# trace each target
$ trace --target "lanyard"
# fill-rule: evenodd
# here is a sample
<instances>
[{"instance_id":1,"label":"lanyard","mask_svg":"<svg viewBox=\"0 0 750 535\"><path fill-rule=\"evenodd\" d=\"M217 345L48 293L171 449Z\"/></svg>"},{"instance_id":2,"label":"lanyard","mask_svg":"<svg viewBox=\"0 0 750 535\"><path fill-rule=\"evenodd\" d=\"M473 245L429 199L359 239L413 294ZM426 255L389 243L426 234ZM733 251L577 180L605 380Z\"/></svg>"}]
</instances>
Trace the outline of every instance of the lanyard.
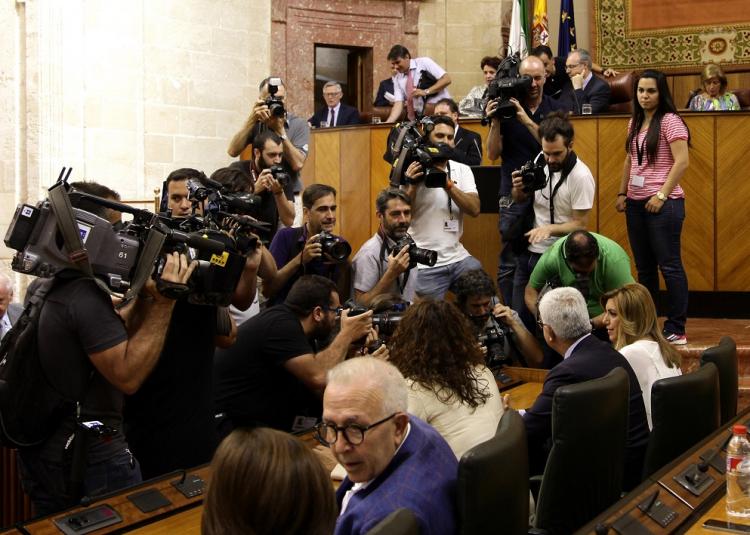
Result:
<instances>
[{"instance_id":1,"label":"lanyard","mask_svg":"<svg viewBox=\"0 0 750 535\"><path fill-rule=\"evenodd\" d=\"M447 203L449 214L449 219L453 221L452 208L452 200L448 191L446 191L446 193L448 197L448 205ZM448 161L447 164L447 180L451 180L450 161Z\"/></svg>"},{"instance_id":2,"label":"lanyard","mask_svg":"<svg viewBox=\"0 0 750 535\"><path fill-rule=\"evenodd\" d=\"M639 146L638 140L636 135L635 141L636 147L637 159L639 167L643 165L643 158L645 150L646 144L647 130L644 136L643 141Z\"/></svg>"},{"instance_id":3,"label":"lanyard","mask_svg":"<svg viewBox=\"0 0 750 535\"><path fill-rule=\"evenodd\" d=\"M391 253L398 253L398 251L387 246L387 243L389 239L381 227L377 232L381 239L381 245L378 266L378 280L383 277L384 271L383 265L387 264L386 259L386 252ZM398 277L396 283L399 290L399 293L402 297L411 270L411 266L408 270Z\"/></svg>"}]
</instances>

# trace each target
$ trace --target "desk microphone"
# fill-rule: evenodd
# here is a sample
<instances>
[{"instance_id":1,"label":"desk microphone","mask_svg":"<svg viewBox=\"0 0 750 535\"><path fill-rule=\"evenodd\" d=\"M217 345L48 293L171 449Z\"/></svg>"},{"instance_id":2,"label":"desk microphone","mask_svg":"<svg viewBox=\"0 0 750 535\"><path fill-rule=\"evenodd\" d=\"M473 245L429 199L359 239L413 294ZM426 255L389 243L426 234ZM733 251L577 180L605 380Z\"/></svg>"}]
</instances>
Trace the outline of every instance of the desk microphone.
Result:
<instances>
[{"instance_id":1,"label":"desk microphone","mask_svg":"<svg viewBox=\"0 0 750 535\"><path fill-rule=\"evenodd\" d=\"M701 473L705 473L708 469L711 464L727 446L733 435L731 433L724 442L708 457L697 464L697 468Z\"/></svg>"}]
</instances>

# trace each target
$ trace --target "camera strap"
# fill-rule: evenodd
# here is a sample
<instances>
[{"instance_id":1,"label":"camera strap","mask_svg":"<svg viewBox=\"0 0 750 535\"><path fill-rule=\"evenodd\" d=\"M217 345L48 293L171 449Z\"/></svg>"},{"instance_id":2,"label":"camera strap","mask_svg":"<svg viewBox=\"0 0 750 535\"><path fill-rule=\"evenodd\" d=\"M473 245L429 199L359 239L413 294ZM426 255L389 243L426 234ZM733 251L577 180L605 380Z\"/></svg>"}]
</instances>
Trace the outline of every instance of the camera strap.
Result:
<instances>
[{"instance_id":1,"label":"camera strap","mask_svg":"<svg viewBox=\"0 0 750 535\"><path fill-rule=\"evenodd\" d=\"M93 272L89 260L88 253L81 240L80 232L74 216L72 206L66 188L66 183L60 179L49 190L48 198L59 229L62 235L69 260L73 263L86 275L93 277Z\"/></svg>"},{"instance_id":2,"label":"camera strap","mask_svg":"<svg viewBox=\"0 0 750 535\"><path fill-rule=\"evenodd\" d=\"M448 198L447 205L449 213L449 219L453 220L452 209L452 200L449 192L447 191L446 190L446 194ZM451 180L450 159L447 163L446 172L447 170L447 180Z\"/></svg>"},{"instance_id":3,"label":"camera strap","mask_svg":"<svg viewBox=\"0 0 750 535\"><path fill-rule=\"evenodd\" d=\"M574 151L571 150L566 159L561 172L560 180L555 185L553 189L552 184L552 175L550 174L549 182L550 192L549 202L550 222L551 224L555 224L554 213L554 198L560 188L566 180L569 174L577 163L577 156Z\"/></svg>"}]
</instances>

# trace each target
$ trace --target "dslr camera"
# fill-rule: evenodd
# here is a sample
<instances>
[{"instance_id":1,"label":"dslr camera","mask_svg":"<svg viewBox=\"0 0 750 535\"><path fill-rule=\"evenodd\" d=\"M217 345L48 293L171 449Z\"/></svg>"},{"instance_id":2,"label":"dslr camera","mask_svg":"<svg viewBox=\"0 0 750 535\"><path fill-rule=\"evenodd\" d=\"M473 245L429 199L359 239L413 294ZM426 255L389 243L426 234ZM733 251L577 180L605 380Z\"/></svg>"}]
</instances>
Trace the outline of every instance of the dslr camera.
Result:
<instances>
[{"instance_id":1,"label":"dslr camera","mask_svg":"<svg viewBox=\"0 0 750 535\"><path fill-rule=\"evenodd\" d=\"M408 250L410 263L409 269L415 268L417 264L423 264L431 267L435 265L438 256L436 251L418 247L411 236L406 234L397 242L393 250L395 252L400 251L403 247L408 246Z\"/></svg>"},{"instance_id":2,"label":"dslr camera","mask_svg":"<svg viewBox=\"0 0 750 535\"><path fill-rule=\"evenodd\" d=\"M529 76L518 74L521 61L519 52L506 57L499 66L494 80L489 83L487 90L487 102L498 101L498 106L492 115L487 116L485 112L481 120L481 125L486 126L491 118L496 115L503 119L510 119L516 116L516 108L510 99L514 98L521 101L531 87L532 81Z\"/></svg>"},{"instance_id":3,"label":"dslr camera","mask_svg":"<svg viewBox=\"0 0 750 535\"><path fill-rule=\"evenodd\" d=\"M545 169L547 165L543 157L540 154L535 160L531 160L526 163L518 170L521 174L523 186L523 192L527 194L545 187L548 181L545 173Z\"/></svg>"},{"instance_id":4,"label":"dslr camera","mask_svg":"<svg viewBox=\"0 0 750 535\"><path fill-rule=\"evenodd\" d=\"M485 327L479 334L477 338L480 345L486 348L486 355L485 360L488 367L494 368L511 364L510 358L506 355L504 350L506 333L502 327L494 325Z\"/></svg>"},{"instance_id":5,"label":"dslr camera","mask_svg":"<svg viewBox=\"0 0 750 535\"><path fill-rule=\"evenodd\" d=\"M390 184L394 187L408 184L408 179L403 174L412 162L417 161L421 164L424 174L423 178L425 187L436 188L444 188L447 176L445 172L434 165L446 161L453 157L453 149L445 143L433 144L429 141L429 135L434 127L434 123L428 116L418 121L414 121L400 124L397 128L398 132L395 142L389 148L395 158L390 176Z\"/></svg>"},{"instance_id":6,"label":"dslr camera","mask_svg":"<svg viewBox=\"0 0 750 535\"><path fill-rule=\"evenodd\" d=\"M317 241L321 244L323 254L328 256L337 263L342 263L346 261L351 252L351 246L341 238L332 234L327 231L322 231L318 236Z\"/></svg>"},{"instance_id":7,"label":"dslr camera","mask_svg":"<svg viewBox=\"0 0 750 535\"><path fill-rule=\"evenodd\" d=\"M283 166L279 165L272 165L269 169L274 179L278 181L282 188L286 188L291 180L290 174L285 170Z\"/></svg>"},{"instance_id":8,"label":"dslr camera","mask_svg":"<svg viewBox=\"0 0 750 535\"><path fill-rule=\"evenodd\" d=\"M277 77L271 77L268 82L268 91L269 95L264 102L269 109L272 116L279 117L285 116L286 112L284 105L283 100L277 97L276 96L279 86L282 85L281 79Z\"/></svg>"}]
</instances>

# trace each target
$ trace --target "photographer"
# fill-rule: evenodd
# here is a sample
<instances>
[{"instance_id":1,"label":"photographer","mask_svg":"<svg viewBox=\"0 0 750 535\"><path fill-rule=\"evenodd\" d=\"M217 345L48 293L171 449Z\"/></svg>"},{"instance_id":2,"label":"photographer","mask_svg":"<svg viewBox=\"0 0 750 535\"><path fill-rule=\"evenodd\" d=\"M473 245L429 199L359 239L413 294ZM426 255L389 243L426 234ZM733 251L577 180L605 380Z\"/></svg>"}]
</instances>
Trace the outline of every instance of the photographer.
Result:
<instances>
[{"instance_id":1,"label":"photographer","mask_svg":"<svg viewBox=\"0 0 750 535\"><path fill-rule=\"evenodd\" d=\"M476 218L480 212L480 202L473 174L469 167L449 159L437 159L433 161L434 168L445 173L446 177L442 187L425 187L425 168L417 161L412 162L403 174L407 182L406 191L412 201L412 213L411 234L418 247L437 251L437 261L433 268L420 263L416 293L420 296L442 299L460 274L467 270L481 268L480 262L469 254L460 241L463 230L464 213ZM432 118L434 125L428 136L429 143L441 154L450 155L453 148L455 124L449 117L436 116Z\"/></svg>"},{"instance_id":2,"label":"photographer","mask_svg":"<svg viewBox=\"0 0 750 535\"><path fill-rule=\"evenodd\" d=\"M595 191L595 181L589 168L572 151L574 134L573 127L562 112L552 112L539 124L538 131L543 151L535 158L533 170L525 174L519 171L513 171L513 203L525 203L533 194L533 227L524 234L528 240L528 248L517 254L513 286L513 309L518 312L529 329L534 329L534 318L525 308L524 293L529 277L540 257L558 238L574 231L586 229L589 212L593 206ZM541 163L542 155L546 165Z\"/></svg>"},{"instance_id":3,"label":"photographer","mask_svg":"<svg viewBox=\"0 0 750 535\"><path fill-rule=\"evenodd\" d=\"M380 192L376 200L376 213L380 223L377 233L364 243L353 259L352 267L355 297L358 303L369 306L374 297L387 293L398 295L408 302L414 301L417 278L417 271L412 269L408 245L396 246L406 236L411 222L411 198L403 191L391 187Z\"/></svg>"},{"instance_id":4,"label":"photographer","mask_svg":"<svg viewBox=\"0 0 750 535\"><path fill-rule=\"evenodd\" d=\"M313 184L304 189L302 197L304 223L302 227L285 228L278 231L270 246L270 251L279 269L274 277L264 282L262 292L274 305L283 302L295 281L304 274L317 274L336 282L340 296L347 298L350 290L350 271L347 259L352 248L343 238L332 234L336 221L336 191L333 187L322 184Z\"/></svg>"},{"instance_id":5,"label":"photographer","mask_svg":"<svg viewBox=\"0 0 750 535\"><path fill-rule=\"evenodd\" d=\"M260 97L254 104L250 114L242 128L232 139L228 148L228 154L233 157L238 157L248 145L255 145L255 138L263 131L270 130L277 134L283 143L283 156L282 165L291 176L294 193L302 190L302 183L299 177L299 172L302 168L307 157L310 131L309 126L305 120L286 111L283 105L286 94L286 89L281 78L268 77L259 84Z\"/></svg>"},{"instance_id":6,"label":"photographer","mask_svg":"<svg viewBox=\"0 0 750 535\"><path fill-rule=\"evenodd\" d=\"M347 310L342 310L337 290L332 281L317 275L305 275L294 283L283 304L266 309L240 326L237 343L231 348L217 353L215 364L215 403L220 434L228 434L233 428L262 425L288 431L297 431L310 428L319 419L321 412L321 397L326 384L326 372L344 359L352 343L371 334L371 311L350 318ZM340 312L340 330L325 349L317 350L318 344L332 335Z\"/></svg>"},{"instance_id":7,"label":"photographer","mask_svg":"<svg viewBox=\"0 0 750 535\"><path fill-rule=\"evenodd\" d=\"M83 393L79 417L72 411L63 416L53 434L39 446L19 449L19 466L23 488L33 502L36 515L47 515L76 505L83 496L95 497L141 482L139 463L130 452L122 428L123 393L132 394L137 391L158 361L175 303L158 292L154 281L150 278L139 296L124 308L115 312L109 295L100 289L93 279L74 269L66 269L57 273L42 308L37 333L39 361L51 387L68 397ZM185 255L167 254L161 280L184 285L195 269L195 263L188 264ZM27 299L31 297L44 279L36 279L29 288ZM84 465L74 468L74 460L83 453Z\"/></svg>"},{"instance_id":8,"label":"photographer","mask_svg":"<svg viewBox=\"0 0 750 535\"><path fill-rule=\"evenodd\" d=\"M230 343L234 324L223 307L193 304L184 296L178 300L167 333L166 339L159 362L137 393L126 400L125 413L128 440L135 455L140 459L144 478L151 478L173 470L193 467L209 461L217 443L216 438L210 431L213 427L212 394L212 364L216 345L225 346ZM189 217L193 210L187 181L205 176L197 170L187 168L174 171L166 179L167 205L176 219ZM255 295L258 271L263 247L259 244L247 257L240 279L232 297L232 304L241 310L248 309ZM202 207L196 203L195 211L202 214Z\"/></svg>"},{"instance_id":9,"label":"photographer","mask_svg":"<svg viewBox=\"0 0 750 535\"><path fill-rule=\"evenodd\" d=\"M509 307L499 303L493 281L484 270L479 269L465 272L460 276L456 282L454 290L457 305L470 321L477 336L486 334L489 328L504 334L503 338L501 355L507 358L507 364L518 362L525 366L541 367L543 355L541 347L531 332L527 330L517 313Z\"/></svg>"},{"instance_id":10,"label":"photographer","mask_svg":"<svg viewBox=\"0 0 750 535\"><path fill-rule=\"evenodd\" d=\"M511 119L502 119L496 114L499 102L492 100L487 105L486 112L491 119L487 142L488 159L494 160L501 157L502 161L499 194L499 230L502 243L497 277L499 290L506 304L513 304L513 279L516 265L514 252L510 243L513 228L524 212L525 205L515 205L511 196L512 184L512 172L536 156L541 148L538 139L524 123L527 114L536 125L549 113L559 108L559 104L543 93L545 81L545 66L538 57L530 56L519 63L518 74L529 78L530 85L519 102L524 111L520 111ZM501 71L507 58L500 67Z\"/></svg>"}]
</instances>

